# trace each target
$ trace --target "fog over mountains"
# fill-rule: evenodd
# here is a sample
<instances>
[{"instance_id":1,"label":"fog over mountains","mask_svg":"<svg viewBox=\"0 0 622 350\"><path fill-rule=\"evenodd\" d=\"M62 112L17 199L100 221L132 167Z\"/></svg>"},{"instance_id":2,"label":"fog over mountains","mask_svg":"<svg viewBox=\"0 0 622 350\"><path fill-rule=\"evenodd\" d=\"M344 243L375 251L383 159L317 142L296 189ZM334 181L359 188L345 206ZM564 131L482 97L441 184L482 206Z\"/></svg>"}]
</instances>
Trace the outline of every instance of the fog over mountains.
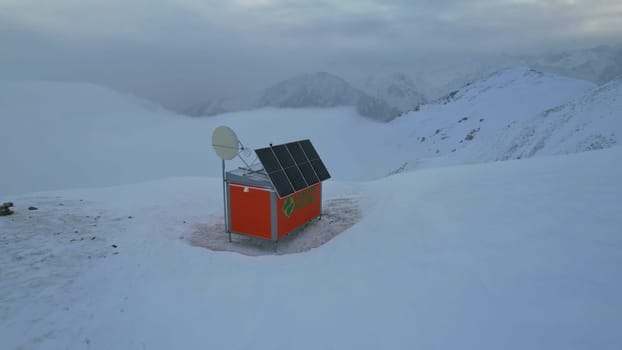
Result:
<instances>
[{"instance_id":1,"label":"fog over mountains","mask_svg":"<svg viewBox=\"0 0 622 350\"><path fill-rule=\"evenodd\" d=\"M489 60L482 60L480 64L471 64L464 67L441 68L441 72L432 68L428 73L424 66L408 73L402 72L372 75L359 80L354 84L337 75L325 72L303 74L277 83L256 93L205 101L183 109L182 113L193 116L209 116L236 111L268 106L283 108L328 107L344 105L355 105L361 114L382 121L390 120L429 101L434 100L498 70L518 65L535 68L540 71L555 73L601 84L622 75L622 44L608 46L604 45L587 49L573 50L534 56L503 56L493 57Z\"/></svg>"},{"instance_id":2,"label":"fog over mountains","mask_svg":"<svg viewBox=\"0 0 622 350\"><path fill-rule=\"evenodd\" d=\"M324 108L340 106L356 106L360 115L383 121L389 121L402 113L413 109L425 101L425 97L419 93L411 80L405 74L400 74L368 79L363 89L356 88L342 78L326 72L306 74L280 82L266 89L259 94L244 98L216 100L193 106L183 112L192 116L208 116L241 110L266 107L289 108L300 108L317 107Z\"/></svg>"},{"instance_id":3,"label":"fog over mountains","mask_svg":"<svg viewBox=\"0 0 622 350\"><path fill-rule=\"evenodd\" d=\"M587 49L579 50L565 51L538 56L519 57L519 61L538 69L545 70L586 80L601 84L622 76L622 44L618 44L613 46L603 45Z\"/></svg>"},{"instance_id":4,"label":"fog over mountains","mask_svg":"<svg viewBox=\"0 0 622 350\"><path fill-rule=\"evenodd\" d=\"M251 130L247 122L263 123L252 115L275 116L274 120L284 124L288 136L292 129L302 128L299 137L327 138L325 125L331 124L334 133L354 133L346 145L340 144L326 160L333 162L336 174L349 179L377 178L398 169L405 170L446 165L483 162L578 152L615 146L620 143L620 78L603 85L519 66L494 72L440 98L423 104L392 119L378 113L391 109L379 99L353 87L342 79L326 73L311 74L284 82L267 91L249 110L229 113L218 118L220 122ZM176 173L191 174L204 171L203 150L206 146L195 143L205 138L205 132L195 126L210 122L211 118L189 118L175 114L147 101L90 84L23 82L2 82L0 86L3 126L0 137L10 144L23 145L20 151L7 154L4 163L14 171L5 175L9 181L4 190L26 188L29 181L43 183L51 178L63 185L74 183L93 185L116 178L113 183L142 180L147 168L154 174L171 175ZM187 136L172 144L162 140L172 130ZM351 171L366 164L365 157L373 157L377 163L369 168ZM53 173L74 167L75 175L69 176ZM86 177L81 177L82 169L101 169ZM368 138L376 138L382 146L367 144ZM57 142L64 137L70 137L76 143ZM40 157L42 150L54 153L52 157ZM48 170L43 174L35 169L46 164ZM170 159L166 164L159 160L165 155ZM136 158L141 160L139 169L134 165ZM297 115L293 121L286 121L289 115ZM174 121L179 118L188 119L188 123ZM248 133L246 138L256 138L255 133ZM89 166L88 159L98 159ZM118 169L111 174L105 169ZM149 124L146 131L139 131Z\"/></svg>"}]
</instances>

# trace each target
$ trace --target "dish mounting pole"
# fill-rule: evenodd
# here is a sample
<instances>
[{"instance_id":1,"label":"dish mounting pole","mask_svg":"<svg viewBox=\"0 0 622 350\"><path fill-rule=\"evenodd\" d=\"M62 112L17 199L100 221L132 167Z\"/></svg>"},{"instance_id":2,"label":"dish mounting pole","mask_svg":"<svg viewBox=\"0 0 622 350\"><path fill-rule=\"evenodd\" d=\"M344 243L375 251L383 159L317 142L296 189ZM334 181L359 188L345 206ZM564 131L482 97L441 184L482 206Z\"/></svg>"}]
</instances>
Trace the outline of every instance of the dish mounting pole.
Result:
<instances>
[{"instance_id":1,"label":"dish mounting pole","mask_svg":"<svg viewBox=\"0 0 622 350\"><path fill-rule=\"evenodd\" d=\"M220 126L215 128L212 134L212 145L216 154L221 158L222 162L223 194L225 229L227 231L229 242L231 242L231 232L229 222L229 214L227 191L227 185L225 163L226 160L230 160L239 155L241 143L233 130L226 126Z\"/></svg>"},{"instance_id":2,"label":"dish mounting pole","mask_svg":"<svg viewBox=\"0 0 622 350\"><path fill-rule=\"evenodd\" d=\"M224 215L225 229L228 234L228 239L230 243L232 241L231 237L231 233L230 229L228 225L228 204L226 192L227 183L226 182L225 165L225 161L226 160L222 159L222 168L223 190L223 195L224 211Z\"/></svg>"}]
</instances>

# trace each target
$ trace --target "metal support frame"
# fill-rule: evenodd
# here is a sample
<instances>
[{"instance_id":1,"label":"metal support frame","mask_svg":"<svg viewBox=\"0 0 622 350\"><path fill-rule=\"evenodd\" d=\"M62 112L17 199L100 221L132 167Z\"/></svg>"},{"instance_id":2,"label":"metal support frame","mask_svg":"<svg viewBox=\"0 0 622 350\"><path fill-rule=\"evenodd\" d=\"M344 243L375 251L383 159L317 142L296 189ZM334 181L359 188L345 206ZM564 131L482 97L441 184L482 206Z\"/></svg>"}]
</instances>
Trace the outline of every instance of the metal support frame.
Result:
<instances>
[{"instance_id":1,"label":"metal support frame","mask_svg":"<svg viewBox=\"0 0 622 350\"><path fill-rule=\"evenodd\" d=\"M223 158L222 163L222 168L223 190L223 197L224 215L225 229L228 234L228 238L229 242L232 242L231 233L230 226L229 228L228 208L229 202L228 204L227 191L227 184L225 170L225 161Z\"/></svg>"}]
</instances>

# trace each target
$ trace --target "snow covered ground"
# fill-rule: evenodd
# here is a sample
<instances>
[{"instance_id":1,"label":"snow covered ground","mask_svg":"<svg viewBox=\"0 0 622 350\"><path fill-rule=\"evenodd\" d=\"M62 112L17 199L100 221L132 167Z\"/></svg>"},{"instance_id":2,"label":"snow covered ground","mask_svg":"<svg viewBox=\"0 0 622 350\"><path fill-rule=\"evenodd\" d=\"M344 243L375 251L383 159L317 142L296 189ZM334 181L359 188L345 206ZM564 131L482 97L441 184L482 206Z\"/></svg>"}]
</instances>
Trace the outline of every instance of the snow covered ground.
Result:
<instances>
[{"instance_id":1,"label":"snow covered ground","mask_svg":"<svg viewBox=\"0 0 622 350\"><path fill-rule=\"evenodd\" d=\"M14 201L16 214L0 218L0 349L114 349L227 348L313 349L336 348L618 349L622 347L622 272L622 218L619 214L622 195L622 148L618 144L620 120L616 116L618 84L597 88L588 83L515 68L474 83L449 98L385 124L358 117L352 108L292 110L262 109L203 119L184 118L137 99L89 85L0 82L0 137L7 146L1 162L0 201ZM298 254L253 257L229 252L217 252L192 245L197 228L212 226L222 212L220 165L210 146L212 128L223 123L234 128L246 146L253 148L310 137L334 177L325 183L325 201L350 200L361 213L358 223L317 248ZM480 128L471 140L496 146L508 123L547 131L551 121L564 121L555 135L580 135L546 139L552 154L571 153L586 134L570 132L580 126L592 133L608 131L614 141L597 151L517 160L436 168L430 166L496 160L474 157L474 144L463 144L471 130ZM488 157L503 154L505 147L481 146Z\"/></svg>"},{"instance_id":2,"label":"snow covered ground","mask_svg":"<svg viewBox=\"0 0 622 350\"><path fill-rule=\"evenodd\" d=\"M373 182L327 183L329 198L357 195L365 217L356 225L318 249L297 255L251 257L194 247L180 237L221 210L219 179L179 178L126 186L13 196L17 214L0 219L1 247L0 341L3 349L114 348L168 349L172 348L285 349L350 348L434 348L523 349L527 348L618 349L622 346L620 327L622 323L622 277L619 267L622 263L622 221L619 210L622 147L574 155L427 170L401 174ZM30 204L40 208L35 211L25 210Z\"/></svg>"}]
</instances>

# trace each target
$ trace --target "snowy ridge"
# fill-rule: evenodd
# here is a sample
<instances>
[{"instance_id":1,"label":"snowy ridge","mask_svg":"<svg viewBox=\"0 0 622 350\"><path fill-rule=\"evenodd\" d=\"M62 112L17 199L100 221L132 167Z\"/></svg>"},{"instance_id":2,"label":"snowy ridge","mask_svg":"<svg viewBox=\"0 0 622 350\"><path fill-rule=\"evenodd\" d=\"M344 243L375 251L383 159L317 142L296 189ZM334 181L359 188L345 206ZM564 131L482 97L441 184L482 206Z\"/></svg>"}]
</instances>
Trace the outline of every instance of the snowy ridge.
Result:
<instances>
[{"instance_id":1,"label":"snowy ridge","mask_svg":"<svg viewBox=\"0 0 622 350\"><path fill-rule=\"evenodd\" d=\"M573 153L608 148L620 143L622 136L622 118L620 114L622 110L622 78L610 82L575 100L555 108L548 110L529 120L513 125L501 137L507 144L505 153L496 160L528 157L539 155L551 155Z\"/></svg>"},{"instance_id":2,"label":"snowy ridge","mask_svg":"<svg viewBox=\"0 0 622 350\"><path fill-rule=\"evenodd\" d=\"M496 72L483 79L475 81L441 99L435 103L424 105L417 111L404 115L393 122L395 127L402 132L398 146L409 150L409 168L421 166L423 161L429 165L436 164L441 160L426 160L447 155L453 164L459 164L466 160L461 151L471 144L482 143L495 137L512 123L530 118L546 110L557 106L582 95L594 88L594 84L584 81L543 73L524 67L517 67ZM488 149L487 152L496 154L497 149Z\"/></svg>"},{"instance_id":3,"label":"snowy ridge","mask_svg":"<svg viewBox=\"0 0 622 350\"><path fill-rule=\"evenodd\" d=\"M162 107L150 101L127 94L123 94L104 87L88 83L29 81L20 81L0 80L0 105L2 109L1 117L8 118L7 114L14 113L26 113L40 115L45 114L49 118L72 108L73 113L64 117L79 117L96 121L93 116L112 112L116 113L123 112L142 112L147 111L159 113L165 111ZM40 109L39 104L46 107Z\"/></svg>"},{"instance_id":4,"label":"snowy ridge","mask_svg":"<svg viewBox=\"0 0 622 350\"><path fill-rule=\"evenodd\" d=\"M0 194L36 190L117 184L144 179L130 175L132 168L145 167L141 172L148 173L158 167L158 150L175 150L177 146L163 139L147 141L154 125L165 125L183 118L142 99L90 84L50 82L23 82L1 81L0 86L0 139L10 148L2 156L3 174L0 184Z\"/></svg>"}]
</instances>

